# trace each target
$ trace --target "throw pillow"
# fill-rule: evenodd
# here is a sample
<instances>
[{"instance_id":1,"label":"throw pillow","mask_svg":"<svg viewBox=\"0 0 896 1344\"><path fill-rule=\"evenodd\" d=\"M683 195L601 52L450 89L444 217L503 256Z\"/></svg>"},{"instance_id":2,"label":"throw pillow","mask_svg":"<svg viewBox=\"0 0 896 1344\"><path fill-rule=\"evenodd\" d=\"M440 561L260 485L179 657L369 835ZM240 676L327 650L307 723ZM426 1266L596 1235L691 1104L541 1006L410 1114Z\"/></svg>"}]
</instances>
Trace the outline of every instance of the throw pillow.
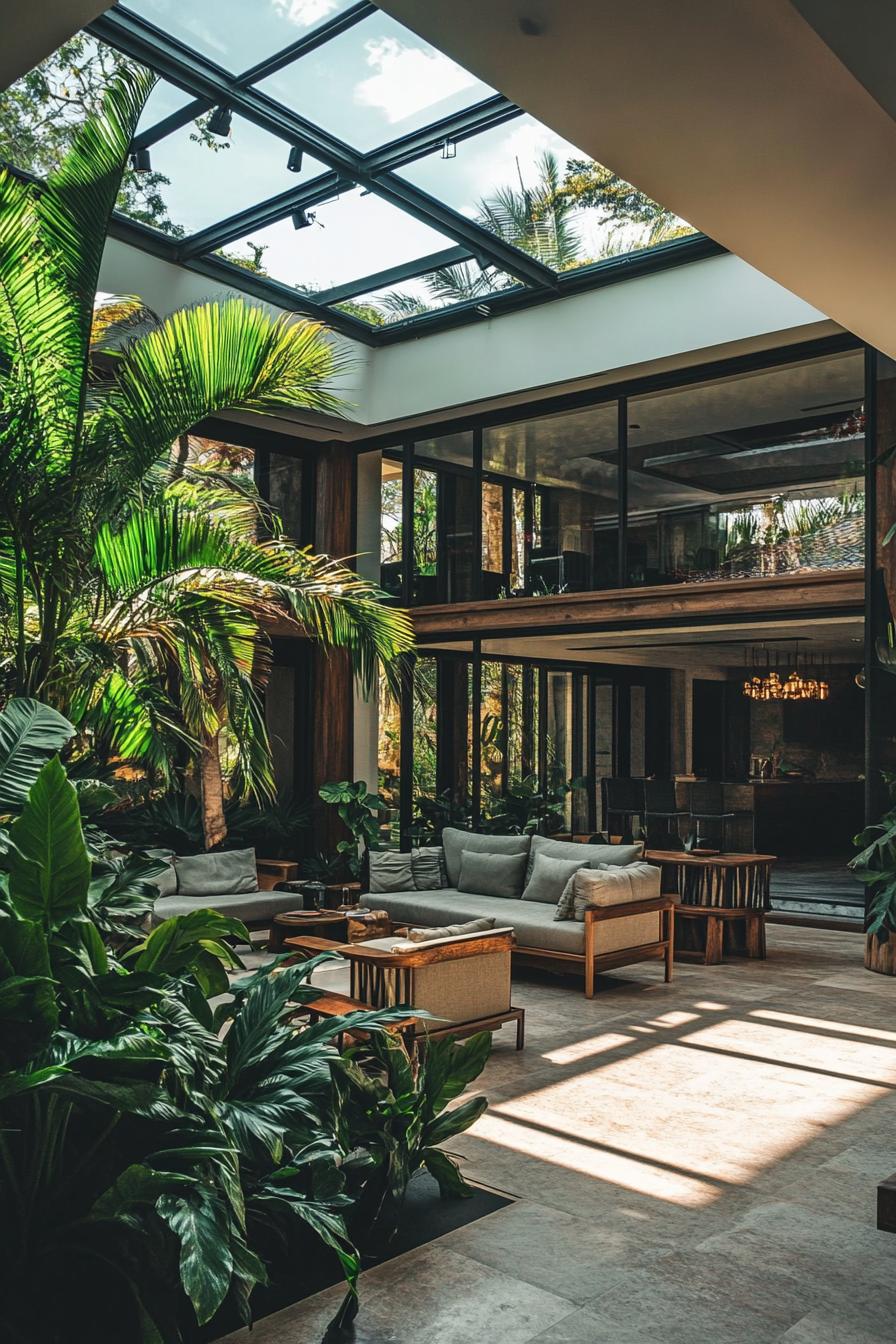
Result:
<instances>
[{"instance_id":1,"label":"throw pillow","mask_svg":"<svg viewBox=\"0 0 896 1344\"><path fill-rule=\"evenodd\" d=\"M569 880L578 869L584 865L583 861L575 859L552 858L540 851L536 856L527 882L522 895L522 900L557 904L561 898Z\"/></svg>"},{"instance_id":2,"label":"throw pillow","mask_svg":"<svg viewBox=\"0 0 896 1344\"><path fill-rule=\"evenodd\" d=\"M625 865L640 860L644 855L644 841L638 841L628 845L600 844L581 844L577 842L564 842L538 835L533 835L531 843L529 865L527 871L527 882L530 875L535 857L538 853L544 853L554 858L567 859L577 859L582 866L587 865L594 867L599 863L614 865Z\"/></svg>"},{"instance_id":3,"label":"throw pillow","mask_svg":"<svg viewBox=\"0 0 896 1344\"><path fill-rule=\"evenodd\" d=\"M414 888L421 891L438 890L448 886L444 860L444 853L441 846L411 849L411 865Z\"/></svg>"},{"instance_id":4,"label":"throw pillow","mask_svg":"<svg viewBox=\"0 0 896 1344\"><path fill-rule=\"evenodd\" d=\"M217 895L236 895L256 892L258 888L255 854L254 848L180 857L175 858L179 894L192 897L209 897Z\"/></svg>"},{"instance_id":5,"label":"throw pillow","mask_svg":"<svg viewBox=\"0 0 896 1344\"><path fill-rule=\"evenodd\" d=\"M494 855L520 854L529 855L530 836L504 836L486 835L445 826L442 835L445 862L449 887L456 887L459 881L462 851L482 852Z\"/></svg>"},{"instance_id":6,"label":"throw pillow","mask_svg":"<svg viewBox=\"0 0 896 1344\"><path fill-rule=\"evenodd\" d=\"M412 859L410 853L394 850L369 852L369 890L371 894L410 891L416 889L412 872Z\"/></svg>"},{"instance_id":7,"label":"throw pillow","mask_svg":"<svg viewBox=\"0 0 896 1344\"><path fill-rule=\"evenodd\" d=\"M508 898L520 898L526 864L526 854L498 854L464 850L461 855L460 875L458 883L458 890L465 893Z\"/></svg>"},{"instance_id":8,"label":"throw pillow","mask_svg":"<svg viewBox=\"0 0 896 1344\"><path fill-rule=\"evenodd\" d=\"M645 862L640 861L624 866L606 864L583 867L569 879L558 904L555 920L584 920L584 910L587 905L604 905L651 898L661 895L661 869Z\"/></svg>"},{"instance_id":9,"label":"throw pillow","mask_svg":"<svg viewBox=\"0 0 896 1344\"><path fill-rule=\"evenodd\" d=\"M415 943L422 943L444 938L488 931L494 928L496 922L495 918L482 917L461 923L432 928L410 928L407 935L408 941Z\"/></svg>"},{"instance_id":10,"label":"throw pillow","mask_svg":"<svg viewBox=\"0 0 896 1344\"><path fill-rule=\"evenodd\" d=\"M147 857L156 860L165 864L165 870L149 880L158 888L159 897L166 897L177 893L177 875L174 865L174 851L158 849L145 851Z\"/></svg>"}]
</instances>

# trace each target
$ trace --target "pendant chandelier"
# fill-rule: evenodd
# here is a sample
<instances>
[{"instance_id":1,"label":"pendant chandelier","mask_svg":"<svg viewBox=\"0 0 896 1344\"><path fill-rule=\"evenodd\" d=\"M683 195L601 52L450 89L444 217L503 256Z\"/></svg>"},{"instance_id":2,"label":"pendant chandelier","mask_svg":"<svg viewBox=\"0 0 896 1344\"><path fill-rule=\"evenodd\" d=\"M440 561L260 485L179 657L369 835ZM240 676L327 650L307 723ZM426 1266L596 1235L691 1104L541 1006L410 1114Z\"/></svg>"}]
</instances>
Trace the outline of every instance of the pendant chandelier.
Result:
<instances>
[{"instance_id":1,"label":"pendant chandelier","mask_svg":"<svg viewBox=\"0 0 896 1344\"><path fill-rule=\"evenodd\" d=\"M746 656L751 674L746 677L743 684L743 694L754 701L823 701L829 698L830 691L829 682L823 676L824 668L823 659L818 667L806 656L801 656L797 650L791 652L771 651L766 646L754 647Z\"/></svg>"}]
</instances>

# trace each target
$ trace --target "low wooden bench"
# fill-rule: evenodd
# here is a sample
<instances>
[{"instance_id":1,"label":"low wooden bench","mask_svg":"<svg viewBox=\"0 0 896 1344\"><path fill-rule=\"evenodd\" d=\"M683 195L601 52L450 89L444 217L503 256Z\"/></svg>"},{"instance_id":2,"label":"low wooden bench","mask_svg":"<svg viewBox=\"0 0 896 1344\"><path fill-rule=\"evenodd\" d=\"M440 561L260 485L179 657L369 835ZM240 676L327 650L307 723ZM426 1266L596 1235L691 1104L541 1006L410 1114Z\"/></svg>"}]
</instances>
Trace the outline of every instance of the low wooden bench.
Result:
<instances>
[{"instance_id":1,"label":"low wooden bench","mask_svg":"<svg viewBox=\"0 0 896 1344\"><path fill-rule=\"evenodd\" d=\"M371 1012L370 1005L359 1000L330 991L321 991L320 997L305 1005L312 1023L322 1020L342 1017L355 1012ZM413 1050L416 1036L417 1018L412 1015L388 1024L386 1029L400 1035L409 1053ZM337 1033L338 1046L341 1050L346 1035L362 1037L367 1034L362 1031L355 1032L351 1029Z\"/></svg>"}]
</instances>

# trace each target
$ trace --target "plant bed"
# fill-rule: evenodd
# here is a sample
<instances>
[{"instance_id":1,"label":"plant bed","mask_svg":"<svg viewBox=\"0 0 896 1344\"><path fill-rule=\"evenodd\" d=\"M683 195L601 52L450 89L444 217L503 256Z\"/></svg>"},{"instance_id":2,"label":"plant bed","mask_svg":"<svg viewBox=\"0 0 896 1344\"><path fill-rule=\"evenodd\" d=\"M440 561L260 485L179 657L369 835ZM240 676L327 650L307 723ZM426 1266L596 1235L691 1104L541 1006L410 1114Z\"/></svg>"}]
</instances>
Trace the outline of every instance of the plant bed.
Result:
<instances>
[{"instance_id":1,"label":"plant bed","mask_svg":"<svg viewBox=\"0 0 896 1344\"><path fill-rule=\"evenodd\" d=\"M401 1221L395 1235L379 1254L361 1258L364 1269L384 1263L489 1215L516 1201L512 1196L469 1182L473 1194L468 1199L443 1199L434 1178L424 1170L418 1170L411 1179L406 1190ZM302 1259L300 1271L290 1280L285 1279L256 1289L252 1298L253 1323L257 1324L263 1318L343 1282L343 1271L334 1253L320 1243L309 1243L308 1255ZM250 1333L236 1318L221 1316L193 1336L195 1344L210 1344L244 1328L249 1341ZM363 1271L358 1287L363 1311L364 1280Z\"/></svg>"}]
</instances>

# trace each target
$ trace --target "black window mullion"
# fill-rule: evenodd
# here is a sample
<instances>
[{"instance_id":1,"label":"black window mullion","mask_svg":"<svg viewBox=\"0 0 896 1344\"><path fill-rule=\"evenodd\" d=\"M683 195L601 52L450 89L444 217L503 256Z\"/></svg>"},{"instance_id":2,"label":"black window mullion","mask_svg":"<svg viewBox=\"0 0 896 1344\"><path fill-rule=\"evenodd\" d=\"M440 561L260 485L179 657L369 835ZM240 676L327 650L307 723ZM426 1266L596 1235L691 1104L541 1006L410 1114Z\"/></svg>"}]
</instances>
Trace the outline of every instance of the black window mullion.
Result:
<instances>
[{"instance_id":1,"label":"black window mullion","mask_svg":"<svg viewBox=\"0 0 896 1344\"><path fill-rule=\"evenodd\" d=\"M618 403L618 442L617 473L618 515L618 540L617 571L618 587L628 587L628 547L627 540L628 518L628 399L622 396Z\"/></svg>"},{"instance_id":2,"label":"black window mullion","mask_svg":"<svg viewBox=\"0 0 896 1344\"><path fill-rule=\"evenodd\" d=\"M472 828L476 830L481 823L482 814L481 805L481 744L482 722L482 671L481 640L475 639L472 660L471 716L472 720L471 763L471 775Z\"/></svg>"},{"instance_id":3,"label":"black window mullion","mask_svg":"<svg viewBox=\"0 0 896 1344\"><path fill-rule=\"evenodd\" d=\"M482 524L483 502L483 429L479 427L473 431L473 468L474 490L472 544L471 596L473 601L481 599L483 574L482 557L482 539L483 531Z\"/></svg>"}]
</instances>

